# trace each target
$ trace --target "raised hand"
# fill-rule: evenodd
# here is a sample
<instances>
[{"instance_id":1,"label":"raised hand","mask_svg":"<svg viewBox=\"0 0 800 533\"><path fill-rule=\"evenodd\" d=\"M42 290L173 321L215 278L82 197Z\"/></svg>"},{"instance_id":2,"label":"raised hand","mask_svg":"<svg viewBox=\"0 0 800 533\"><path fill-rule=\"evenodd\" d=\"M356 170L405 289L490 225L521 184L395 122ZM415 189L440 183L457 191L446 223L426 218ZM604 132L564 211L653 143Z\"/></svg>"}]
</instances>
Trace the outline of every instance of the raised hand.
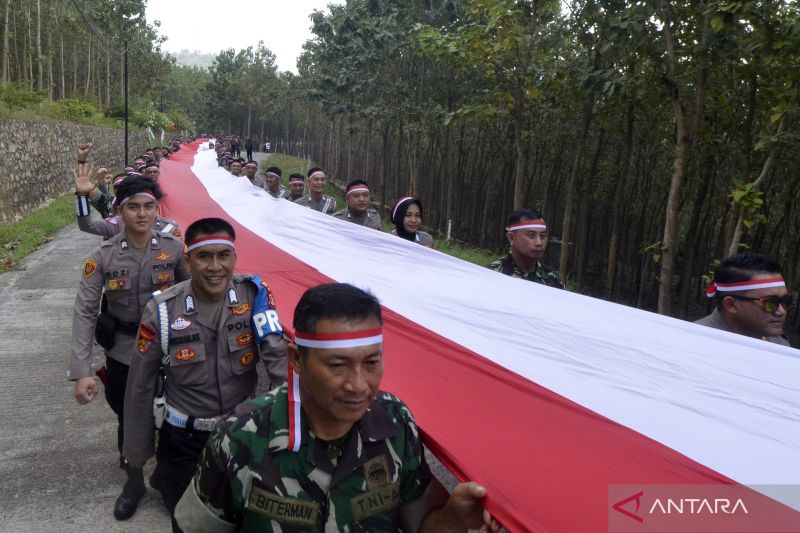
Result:
<instances>
[{"instance_id":1,"label":"raised hand","mask_svg":"<svg viewBox=\"0 0 800 533\"><path fill-rule=\"evenodd\" d=\"M92 180L93 170L93 166L89 165L78 165L76 170L73 170L75 187L76 193L88 196L96 187L93 178Z\"/></svg>"},{"instance_id":2,"label":"raised hand","mask_svg":"<svg viewBox=\"0 0 800 533\"><path fill-rule=\"evenodd\" d=\"M81 161L86 162L92 147L92 143L82 143L78 145L78 161L81 162Z\"/></svg>"}]
</instances>

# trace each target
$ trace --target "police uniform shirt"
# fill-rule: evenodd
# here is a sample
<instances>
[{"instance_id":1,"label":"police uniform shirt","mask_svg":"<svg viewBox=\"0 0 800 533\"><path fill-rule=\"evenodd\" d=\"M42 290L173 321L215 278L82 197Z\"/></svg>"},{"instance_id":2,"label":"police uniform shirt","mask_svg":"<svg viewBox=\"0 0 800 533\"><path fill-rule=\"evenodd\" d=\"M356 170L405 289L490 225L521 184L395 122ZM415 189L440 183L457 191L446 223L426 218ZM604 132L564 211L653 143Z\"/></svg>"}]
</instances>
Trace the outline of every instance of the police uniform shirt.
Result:
<instances>
[{"instance_id":1,"label":"police uniform shirt","mask_svg":"<svg viewBox=\"0 0 800 533\"><path fill-rule=\"evenodd\" d=\"M199 462L199 468L175 510L175 517L182 530L195 531L201 523L203 531L281 532L299 531L400 531L403 507L422 498L433 477L424 458L418 429L410 412L403 402L391 394L380 390L364 415L344 438L333 442L324 442L311 432L304 410L300 414L301 445L296 453L289 449L289 424L287 384L269 393L237 408L238 417L230 417L209 440Z\"/></svg>"},{"instance_id":2,"label":"police uniform shirt","mask_svg":"<svg viewBox=\"0 0 800 533\"><path fill-rule=\"evenodd\" d=\"M117 216L112 216L104 219L100 219L92 216L88 207L89 200L84 195L76 195L76 216L79 229L82 231L100 236L104 239L108 239L122 232L123 226L121 218ZM170 219L159 216L157 216L153 229L157 232L162 233L169 233L176 237L182 236L178 223Z\"/></svg>"},{"instance_id":3,"label":"police uniform shirt","mask_svg":"<svg viewBox=\"0 0 800 533\"><path fill-rule=\"evenodd\" d=\"M73 321L70 366L67 378L73 380L90 376L92 364L91 358L95 324L100 307L101 293L105 290L108 303L108 313L121 322L137 324L153 291L167 289L177 282L188 279L190 274L185 262L182 241L176 237L151 230L147 248L143 250L143 256L137 253L129 242L125 233L121 233L101 243L85 263L75 302ZM115 346L107 352L108 356L126 365L130 364L136 340L136 332L124 333L118 330L115 333Z\"/></svg>"},{"instance_id":4,"label":"police uniform shirt","mask_svg":"<svg viewBox=\"0 0 800 533\"><path fill-rule=\"evenodd\" d=\"M197 418L213 418L229 413L235 406L252 397L258 381L257 362L262 359L272 388L287 380L286 344L281 335L268 335L260 345L256 345L251 321L256 288L247 275L236 275L230 281L219 318L216 322L202 312L190 280L179 284L153 298L147 305L142 316L134 356L130 367L125 399L125 438L123 454L137 464L142 464L155 452L152 407L157 373L162 359L162 334L168 335L169 363L166 369L166 401L169 406ZM168 312L166 334L160 321L157 309L160 302L165 302Z\"/></svg>"},{"instance_id":5,"label":"police uniform shirt","mask_svg":"<svg viewBox=\"0 0 800 533\"><path fill-rule=\"evenodd\" d=\"M323 195L320 201L316 201L309 196L305 196L294 201L296 204L311 208L325 214L333 214L336 210L336 200L330 197Z\"/></svg>"},{"instance_id":6,"label":"police uniform shirt","mask_svg":"<svg viewBox=\"0 0 800 533\"><path fill-rule=\"evenodd\" d=\"M348 208L335 212L332 216L338 219L347 221L381 231L383 231L383 227L381 221L380 216L376 210L368 208L364 214L360 216L354 216Z\"/></svg>"}]
</instances>

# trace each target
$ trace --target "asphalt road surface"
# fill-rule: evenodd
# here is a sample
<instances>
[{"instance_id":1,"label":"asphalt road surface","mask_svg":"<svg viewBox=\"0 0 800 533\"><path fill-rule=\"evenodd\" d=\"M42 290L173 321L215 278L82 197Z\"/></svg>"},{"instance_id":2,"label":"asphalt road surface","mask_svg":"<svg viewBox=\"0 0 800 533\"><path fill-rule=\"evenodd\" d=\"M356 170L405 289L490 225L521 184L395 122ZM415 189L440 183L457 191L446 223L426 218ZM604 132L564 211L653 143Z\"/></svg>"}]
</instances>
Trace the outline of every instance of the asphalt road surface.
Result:
<instances>
[{"instance_id":1,"label":"asphalt road surface","mask_svg":"<svg viewBox=\"0 0 800 533\"><path fill-rule=\"evenodd\" d=\"M124 522L115 520L112 513L114 502L121 490L126 475L119 467L116 445L116 419L101 395L89 404L81 406L74 399L71 382L66 381L74 298L84 262L90 251L99 244L100 238L82 232L73 224L57 234L56 238L23 260L18 270L0 275L0 366L3 383L0 391L0 532L26 533L111 532L170 532L169 517L157 493L150 487L134 517ZM455 478L430 456L432 470L450 490L455 483ZM94 355L94 368L101 366L105 358L97 346ZM146 479L153 467L152 459L145 468Z\"/></svg>"}]
</instances>

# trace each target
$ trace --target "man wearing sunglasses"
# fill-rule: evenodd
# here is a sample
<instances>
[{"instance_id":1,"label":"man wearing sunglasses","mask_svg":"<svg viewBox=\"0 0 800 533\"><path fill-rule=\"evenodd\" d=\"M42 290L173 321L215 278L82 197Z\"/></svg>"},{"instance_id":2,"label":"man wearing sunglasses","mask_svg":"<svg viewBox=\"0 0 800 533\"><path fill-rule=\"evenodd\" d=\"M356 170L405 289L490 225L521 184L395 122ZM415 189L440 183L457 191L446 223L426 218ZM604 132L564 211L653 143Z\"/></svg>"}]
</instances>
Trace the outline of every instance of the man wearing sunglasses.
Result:
<instances>
[{"instance_id":1,"label":"man wearing sunglasses","mask_svg":"<svg viewBox=\"0 0 800 533\"><path fill-rule=\"evenodd\" d=\"M741 252L723 260L715 272L713 283L708 287L707 295L715 299L716 307L712 313L695 322L709 327L729 331L783 345L790 346L784 334L784 323L793 302L792 296L788 291L779 265L765 255L748 252Z\"/></svg>"}]
</instances>

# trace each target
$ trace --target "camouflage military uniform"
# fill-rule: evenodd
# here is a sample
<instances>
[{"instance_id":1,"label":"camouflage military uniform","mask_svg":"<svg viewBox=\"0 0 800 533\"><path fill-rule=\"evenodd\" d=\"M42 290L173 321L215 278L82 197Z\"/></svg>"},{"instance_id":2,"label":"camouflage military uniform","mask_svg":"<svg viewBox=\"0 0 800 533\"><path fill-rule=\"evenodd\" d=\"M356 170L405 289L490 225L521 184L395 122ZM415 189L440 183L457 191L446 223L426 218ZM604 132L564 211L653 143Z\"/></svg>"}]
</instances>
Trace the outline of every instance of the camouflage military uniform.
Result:
<instances>
[{"instance_id":1,"label":"camouflage military uniform","mask_svg":"<svg viewBox=\"0 0 800 533\"><path fill-rule=\"evenodd\" d=\"M103 219L92 217L88 206L89 202L86 196L79 194L76 197L76 214L78 226L82 231L100 236L104 239L108 239L122 232L122 222L120 218L116 216ZM167 233L180 238L182 235L177 222L157 215L153 230L159 233Z\"/></svg>"},{"instance_id":2,"label":"camouflage military uniform","mask_svg":"<svg viewBox=\"0 0 800 533\"><path fill-rule=\"evenodd\" d=\"M546 285L551 287L564 288L564 286L560 279L558 272L554 271L540 263L538 263L536 268L532 271L528 273L521 272L515 263L512 255L509 253L504 257L497 260L488 265L490 269L513 277L527 280Z\"/></svg>"},{"instance_id":3,"label":"camouflage military uniform","mask_svg":"<svg viewBox=\"0 0 800 533\"><path fill-rule=\"evenodd\" d=\"M408 408L393 395L380 391L363 417L354 425L339 452L310 433L305 413L301 411L301 443L298 453L289 451L288 393L285 385L243 406L242 411L253 409L238 418L232 417L213 435L203 453L198 471L176 509L176 520L185 531L193 531L202 523L202 531L285 532L310 531L401 531L401 510L403 506L420 498L431 483L431 473L425 461L417 427Z\"/></svg>"},{"instance_id":4,"label":"camouflage military uniform","mask_svg":"<svg viewBox=\"0 0 800 533\"><path fill-rule=\"evenodd\" d=\"M359 217L355 216L348 209L344 209L333 213L332 216L338 219L347 221L374 229L381 231L383 231L383 227L381 221L380 216L376 210L368 208L364 215Z\"/></svg>"},{"instance_id":5,"label":"camouflage military uniform","mask_svg":"<svg viewBox=\"0 0 800 533\"><path fill-rule=\"evenodd\" d=\"M167 417L160 431L157 467L155 477L162 480L161 491L168 509L172 510L191 479L201 450L212 427L197 429L185 419L187 414L191 419L212 419L229 413L240 403L252 397L258 381L257 362L263 360L271 385L276 386L286 381L287 367L283 334L269 334L260 344L256 344L256 333L253 329L254 300L257 290L249 275L235 275L228 285L217 324L201 313L190 279L154 296L143 312L139 329L136 352L131 362L125 401L125 427L124 456L135 464L142 464L155 453L155 439L152 409L157 374L163 355L160 341L162 333L157 308L160 303L166 302L170 361L166 369L166 389ZM274 310L274 301L265 283L270 308Z\"/></svg>"},{"instance_id":6,"label":"camouflage military uniform","mask_svg":"<svg viewBox=\"0 0 800 533\"><path fill-rule=\"evenodd\" d=\"M325 214L333 214L336 210L336 200L330 197L323 195L320 201L318 202L314 200L309 196L305 196L294 201L296 204L311 208Z\"/></svg>"}]
</instances>

